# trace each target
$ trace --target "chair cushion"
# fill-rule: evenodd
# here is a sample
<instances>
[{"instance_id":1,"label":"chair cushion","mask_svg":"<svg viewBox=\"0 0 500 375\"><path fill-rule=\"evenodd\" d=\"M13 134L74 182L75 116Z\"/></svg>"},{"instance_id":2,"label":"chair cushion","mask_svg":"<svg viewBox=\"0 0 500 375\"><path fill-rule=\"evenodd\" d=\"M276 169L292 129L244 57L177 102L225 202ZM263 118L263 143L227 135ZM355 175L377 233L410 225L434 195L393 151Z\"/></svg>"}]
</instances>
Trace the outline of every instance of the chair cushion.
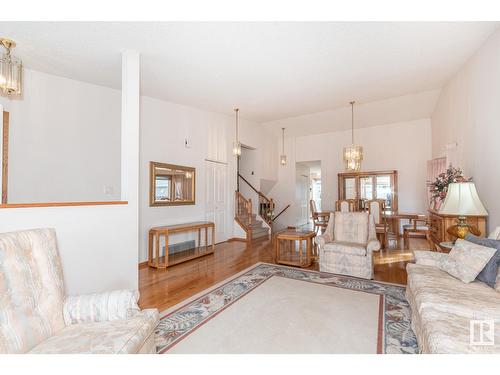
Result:
<instances>
[{"instance_id":1,"label":"chair cushion","mask_svg":"<svg viewBox=\"0 0 500 375\"><path fill-rule=\"evenodd\" d=\"M63 329L53 336L38 345L29 352L37 354L82 353L114 354L117 353L137 353L148 337L153 333L157 323L158 318L158 314L156 310L144 310L134 317L126 320L117 320L109 322L85 323L71 325Z\"/></svg>"},{"instance_id":2,"label":"chair cushion","mask_svg":"<svg viewBox=\"0 0 500 375\"><path fill-rule=\"evenodd\" d=\"M330 252L362 256L366 256L367 251L366 250L366 245L357 243L336 241L325 244L324 249L325 252Z\"/></svg>"},{"instance_id":3,"label":"chair cushion","mask_svg":"<svg viewBox=\"0 0 500 375\"><path fill-rule=\"evenodd\" d=\"M496 354L500 353L500 348L497 344L500 339L500 330L496 329L493 331L495 345L470 345L471 319L451 313L437 311L432 308L427 308L422 311L420 316L422 337L424 342L420 343L423 353L442 354Z\"/></svg>"},{"instance_id":4,"label":"chair cushion","mask_svg":"<svg viewBox=\"0 0 500 375\"><path fill-rule=\"evenodd\" d=\"M354 243L367 243L368 235L368 223L369 215L365 212L335 212L334 237L334 241Z\"/></svg>"},{"instance_id":5,"label":"chair cushion","mask_svg":"<svg viewBox=\"0 0 500 375\"><path fill-rule=\"evenodd\" d=\"M0 234L0 353L25 353L54 334L65 326L63 315L63 275L57 248L55 231L51 229L39 229Z\"/></svg>"},{"instance_id":6,"label":"chair cushion","mask_svg":"<svg viewBox=\"0 0 500 375\"><path fill-rule=\"evenodd\" d=\"M437 268L430 266L418 264L408 264L407 269L408 273L407 286L412 292L419 313L425 308L430 307L438 311L455 314L470 319L500 319L500 294L482 282L476 281L466 284Z\"/></svg>"},{"instance_id":7,"label":"chair cushion","mask_svg":"<svg viewBox=\"0 0 500 375\"><path fill-rule=\"evenodd\" d=\"M495 320L496 324L500 318L500 295L483 283L478 281L465 284L435 267L418 264L407 264L408 277L407 290L406 294L412 310L412 327L419 340L419 346L423 353L480 353L499 352L500 348L498 345L490 346L478 346L470 345L470 320ZM495 342L500 339L500 330L495 330Z\"/></svg>"}]
</instances>

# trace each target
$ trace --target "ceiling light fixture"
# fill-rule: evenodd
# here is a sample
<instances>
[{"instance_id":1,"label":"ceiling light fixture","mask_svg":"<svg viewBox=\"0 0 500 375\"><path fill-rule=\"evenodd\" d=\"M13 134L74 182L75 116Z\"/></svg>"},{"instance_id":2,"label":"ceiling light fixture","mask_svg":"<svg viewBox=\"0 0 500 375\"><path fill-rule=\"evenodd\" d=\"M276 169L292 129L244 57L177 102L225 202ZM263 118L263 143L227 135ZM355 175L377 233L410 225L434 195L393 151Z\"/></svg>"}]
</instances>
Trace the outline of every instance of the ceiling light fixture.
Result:
<instances>
[{"instance_id":1,"label":"ceiling light fixture","mask_svg":"<svg viewBox=\"0 0 500 375\"><path fill-rule=\"evenodd\" d=\"M286 165L287 161L287 158L285 154L284 147L284 138L285 128L282 128L282 155L280 155L280 163L282 166Z\"/></svg>"},{"instance_id":2,"label":"ceiling light fixture","mask_svg":"<svg viewBox=\"0 0 500 375\"><path fill-rule=\"evenodd\" d=\"M233 155L237 157L241 157L241 144L239 141L238 129L239 127L239 108L234 108L235 114L235 127L236 125L235 134L235 140L233 144Z\"/></svg>"},{"instance_id":3,"label":"ceiling light fixture","mask_svg":"<svg viewBox=\"0 0 500 375\"><path fill-rule=\"evenodd\" d=\"M354 107L355 101L350 101L351 109L351 116L352 114L351 123L351 145L343 148L343 159L345 163L345 167L347 171L359 171L361 168L361 162L363 159L363 150L362 146L355 145L354 140Z\"/></svg>"},{"instance_id":4,"label":"ceiling light fixture","mask_svg":"<svg viewBox=\"0 0 500 375\"><path fill-rule=\"evenodd\" d=\"M5 48L6 52L0 55L0 90L4 96L17 96L21 95L22 89L22 80L23 70L22 61L18 58L11 55L11 49L15 47L16 43L14 41L4 38L0 38L0 44Z\"/></svg>"}]
</instances>

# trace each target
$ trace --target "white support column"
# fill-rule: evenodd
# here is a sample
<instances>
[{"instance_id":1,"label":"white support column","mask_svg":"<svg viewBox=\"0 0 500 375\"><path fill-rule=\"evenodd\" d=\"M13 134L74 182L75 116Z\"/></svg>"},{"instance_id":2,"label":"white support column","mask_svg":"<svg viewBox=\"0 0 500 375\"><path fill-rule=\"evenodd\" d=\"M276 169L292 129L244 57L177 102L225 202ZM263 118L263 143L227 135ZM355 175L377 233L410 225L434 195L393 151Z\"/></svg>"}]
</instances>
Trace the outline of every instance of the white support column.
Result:
<instances>
[{"instance_id":1,"label":"white support column","mask_svg":"<svg viewBox=\"0 0 500 375\"><path fill-rule=\"evenodd\" d=\"M121 120L121 199L128 202L137 209L137 217L138 215L139 173L139 154L140 90L140 54L136 51L127 50L122 52L122 97Z\"/></svg>"},{"instance_id":2,"label":"white support column","mask_svg":"<svg viewBox=\"0 0 500 375\"><path fill-rule=\"evenodd\" d=\"M133 250L135 254L134 266L135 270L135 284L138 288L138 271L137 266L139 259L139 170L140 122L140 56L138 52L128 50L122 52L122 96L121 119L121 199L128 202L127 211L127 215L130 215L130 228L128 228L130 237L134 239Z\"/></svg>"}]
</instances>

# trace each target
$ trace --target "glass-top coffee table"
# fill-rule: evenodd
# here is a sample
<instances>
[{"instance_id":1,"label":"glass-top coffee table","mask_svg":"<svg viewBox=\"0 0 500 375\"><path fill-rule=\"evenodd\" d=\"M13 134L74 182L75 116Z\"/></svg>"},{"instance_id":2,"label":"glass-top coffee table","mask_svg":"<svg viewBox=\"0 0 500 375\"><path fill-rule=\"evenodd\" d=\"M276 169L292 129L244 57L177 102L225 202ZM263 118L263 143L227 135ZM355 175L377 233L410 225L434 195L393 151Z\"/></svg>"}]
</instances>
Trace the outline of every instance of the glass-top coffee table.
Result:
<instances>
[{"instance_id":1,"label":"glass-top coffee table","mask_svg":"<svg viewBox=\"0 0 500 375\"><path fill-rule=\"evenodd\" d=\"M274 240L275 259L276 263L281 264L302 267L302 268L309 267L317 257L317 248L313 238L317 236L315 231L309 231L288 229L284 231L276 234Z\"/></svg>"}]
</instances>

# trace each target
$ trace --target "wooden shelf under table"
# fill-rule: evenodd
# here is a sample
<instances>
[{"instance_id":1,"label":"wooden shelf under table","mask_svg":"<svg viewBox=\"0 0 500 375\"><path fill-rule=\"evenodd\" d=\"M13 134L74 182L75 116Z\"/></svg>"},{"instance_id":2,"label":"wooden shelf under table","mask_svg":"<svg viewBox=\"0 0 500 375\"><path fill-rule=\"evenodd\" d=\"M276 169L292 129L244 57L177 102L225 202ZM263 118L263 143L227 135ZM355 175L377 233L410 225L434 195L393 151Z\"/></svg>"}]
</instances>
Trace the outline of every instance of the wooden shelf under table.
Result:
<instances>
[{"instance_id":1,"label":"wooden shelf under table","mask_svg":"<svg viewBox=\"0 0 500 375\"><path fill-rule=\"evenodd\" d=\"M215 224L212 222L194 222L188 223L164 226L151 228L149 232L148 261L148 266L155 268L166 268L170 266L194 259L215 253ZM198 232L198 243L196 248L169 255L168 251L169 241L169 235L184 232ZM165 256L161 257L161 237L164 236ZM210 228L212 232L211 239L211 244L208 243L208 231ZM201 246L202 234L201 233L204 229L204 246Z\"/></svg>"}]
</instances>

